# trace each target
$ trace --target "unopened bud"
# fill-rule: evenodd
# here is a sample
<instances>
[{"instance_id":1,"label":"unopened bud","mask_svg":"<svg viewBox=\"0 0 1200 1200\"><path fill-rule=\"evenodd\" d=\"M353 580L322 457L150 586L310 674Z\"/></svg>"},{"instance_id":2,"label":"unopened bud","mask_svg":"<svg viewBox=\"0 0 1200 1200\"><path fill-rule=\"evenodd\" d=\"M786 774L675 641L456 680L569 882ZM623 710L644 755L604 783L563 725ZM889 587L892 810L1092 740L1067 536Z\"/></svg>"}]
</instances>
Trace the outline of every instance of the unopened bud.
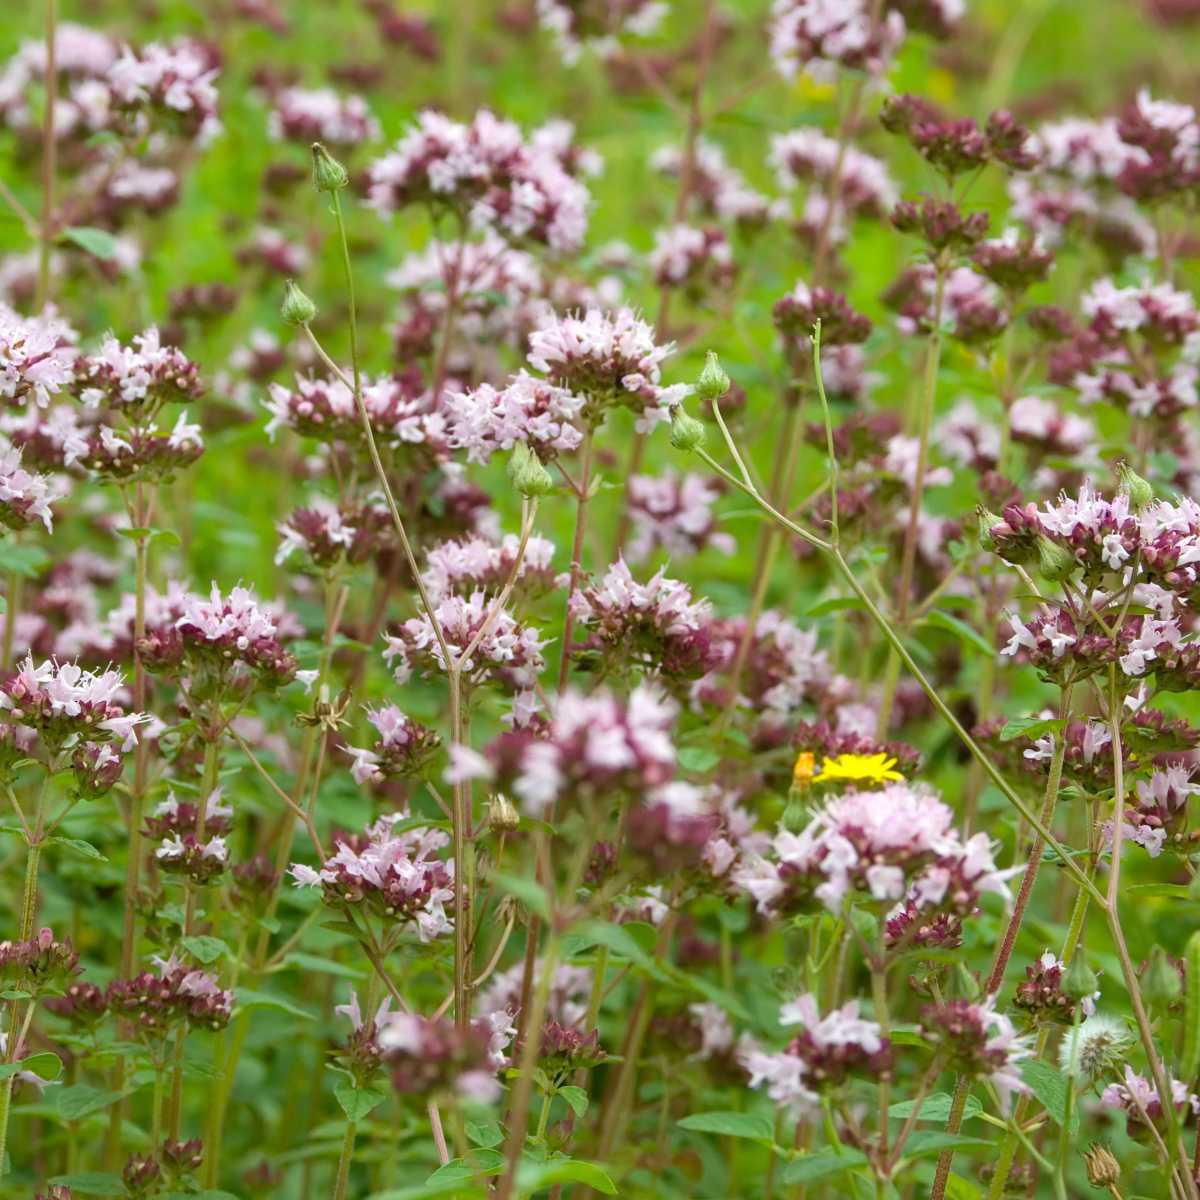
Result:
<instances>
[{"instance_id":1,"label":"unopened bud","mask_svg":"<svg viewBox=\"0 0 1200 1200\"><path fill-rule=\"evenodd\" d=\"M554 481L549 472L525 442L515 442L507 470L512 484L519 494L527 498L543 497L554 490Z\"/></svg>"},{"instance_id":2,"label":"unopened bud","mask_svg":"<svg viewBox=\"0 0 1200 1200\"><path fill-rule=\"evenodd\" d=\"M344 166L330 155L321 143L315 141L311 147L313 162L313 181L317 191L332 192L340 190L348 186L349 176Z\"/></svg>"},{"instance_id":3,"label":"unopened bud","mask_svg":"<svg viewBox=\"0 0 1200 1200\"><path fill-rule=\"evenodd\" d=\"M991 531L994 527L1002 522L1002 518L992 512L982 505L978 505L975 510L978 524L978 541L981 548L986 551L991 552L996 548L991 536Z\"/></svg>"},{"instance_id":4,"label":"unopened bud","mask_svg":"<svg viewBox=\"0 0 1200 1200\"><path fill-rule=\"evenodd\" d=\"M705 365L695 385L695 394L702 399L710 401L717 400L728 392L731 386L731 379L722 368L715 352L707 352Z\"/></svg>"},{"instance_id":5,"label":"unopened bud","mask_svg":"<svg viewBox=\"0 0 1200 1200\"><path fill-rule=\"evenodd\" d=\"M790 794L780 821L781 826L787 833L798 834L808 826L812 818L812 809L800 790L793 790Z\"/></svg>"},{"instance_id":6,"label":"unopened bud","mask_svg":"<svg viewBox=\"0 0 1200 1200\"><path fill-rule=\"evenodd\" d=\"M299 326L304 326L310 323L317 313L315 303L291 280L287 280L280 310L281 316L286 323Z\"/></svg>"},{"instance_id":7,"label":"unopened bud","mask_svg":"<svg viewBox=\"0 0 1200 1200\"><path fill-rule=\"evenodd\" d=\"M1119 1161L1108 1147L1099 1143L1093 1143L1084 1154L1085 1169L1088 1181L1093 1187L1113 1187L1119 1183L1121 1174Z\"/></svg>"},{"instance_id":8,"label":"unopened bud","mask_svg":"<svg viewBox=\"0 0 1200 1200\"><path fill-rule=\"evenodd\" d=\"M493 831L502 832L507 832L515 830L519 827L520 821L519 813L513 803L505 795L497 793L488 803L487 814L488 825Z\"/></svg>"},{"instance_id":9,"label":"unopened bud","mask_svg":"<svg viewBox=\"0 0 1200 1200\"><path fill-rule=\"evenodd\" d=\"M1069 1000L1076 1001L1092 996L1099 990L1099 982L1096 975L1087 964L1086 957L1081 953L1077 953L1062 976L1061 985L1062 992Z\"/></svg>"},{"instance_id":10,"label":"unopened bud","mask_svg":"<svg viewBox=\"0 0 1200 1200\"><path fill-rule=\"evenodd\" d=\"M1169 1006L1180 998L1183 986L1179 973L1168 959L1164 951L1159 947L1155 947L1150 964L1143 978L1141 990L1143 995L1152 1005Z\"/></svg>"},{"instance_id":11,"label":"unopened bud","mask_svg":"<svg viewBox=\"0 0 1200 1200\"><path fill-rule=\"evenodd\" d=\"M1135 511L1139 511L1149 505L1154 500L1154 492L1151 484L1135 472L1126 463L1119 463L1116 468L1121 492L1128 496L1131 508Z\"/></svg>"},{"instance_id":12,"label":"unopened bud","mask_svg":"<svg viewBox=\"0 0 1200 1200\"><path fill-rule=\"evenodd\" d=\"M1039 536L1038 541L1039 572L1046 579L1057 582L1067 579L1074 571L1077 565L1075 557L1069 550L1054 543L1044 536Z\"/></svg>"},{"instance_id":13,"label":"unopened bud","mask_svg":"<svg viewBox=\"0 0 1200 1200\"><path fill-rule=\"evenodd\" d=\"M698 449L703 446L706 436L706 431L702 422L679 409L671 423L670 444L677 449L689 452Z\"/></svg>"},{"instance_id":14,"label":"unopened bud","mask_svg":"<svg viewBox=\"0 0 1200 1200\"><path fill-rule=\"evenodd\" d=\"M982 995L982 989L978 978L960 961L957 965L958 986L965 998L971 1002L975 1002Z\"/></svg>"}]
</instances>

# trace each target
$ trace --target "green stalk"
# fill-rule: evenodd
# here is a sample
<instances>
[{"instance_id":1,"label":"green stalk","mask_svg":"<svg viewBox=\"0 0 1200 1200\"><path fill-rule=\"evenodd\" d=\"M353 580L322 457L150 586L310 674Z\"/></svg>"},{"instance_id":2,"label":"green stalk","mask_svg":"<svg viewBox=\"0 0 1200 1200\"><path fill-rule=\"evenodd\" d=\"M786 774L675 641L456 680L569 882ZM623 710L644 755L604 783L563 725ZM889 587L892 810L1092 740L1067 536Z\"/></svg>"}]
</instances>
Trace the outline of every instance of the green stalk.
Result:
<instances>
[{"instance_id":1,"label":"green stalk","mask_svg":"<svg viewBox=\"0 0 1200 1200\"><path fill-rule=\"evenodd\" d=\"M57 164L56 108L58 91L56 45L57 15L57 0L45 0L45 38L46 60L45 86L46 90L42 135L42 213L39 225L39 261L34 306L34 312L40 314L50 297L50 268L51 248L55 234L54 219Z\"/></svg>"},{"instance_id":2,"label":"green stalk","mask_svg":"<svg viewBox=\"0 0 1200 1200\"><path fill-rule=\"evenodd\" d=\"M23 887L18 940L25 941L31 937L37 913L37 882L45 822L45 802L52 776L48 773L38 793L33 826L27 835L27 855ZM34 1005L30 1000L23 1021L19 1016L17 1003L11 1003L11 1018L4 1062L16 1062L25 1031L32 1017ZM4 1159L15 1076L10 1075L0 1082L0 1176L4 1175Z\"/></svg>"},{"instance_id":3,"label":"green stalk","mask_svg":"<svg viewBox=\"0 0 1200 1200\"><path fill-rule=\"evenodd\" d=\"M333 1200L345 1200L349 1172L354 1150L357 1125L355 1121L348 1120L338 1161L333 1192Z\"/></svg>"}]
</instances>

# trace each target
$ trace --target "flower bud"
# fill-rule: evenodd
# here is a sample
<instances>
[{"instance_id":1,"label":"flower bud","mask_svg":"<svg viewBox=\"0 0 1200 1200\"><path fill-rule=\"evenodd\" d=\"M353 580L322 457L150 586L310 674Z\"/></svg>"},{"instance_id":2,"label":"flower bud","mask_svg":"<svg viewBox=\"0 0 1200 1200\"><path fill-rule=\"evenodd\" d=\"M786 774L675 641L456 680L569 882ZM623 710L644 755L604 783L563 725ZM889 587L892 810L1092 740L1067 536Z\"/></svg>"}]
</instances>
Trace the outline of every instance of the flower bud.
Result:
<instances>
[{"instance_id":1,"label":"flower bud","mask_svg":"<svg viewBox=\"0 0 1200 1200\"><path fill-rule=\"evenodd\" d=\"M1085 1169L1088 1181L1093 1187L1113 1187L1119 1183L1121 1173L1119 1161L1108 1147L1099 1143L1093 1143L1084 1154Z\"/></svg>"},{"instance_id":2,"label":"flower bud","mask_svg":"<svg viewBox=\"0 0 1200 1200\"><path fill-rule=\"evenodd\" d=\"M978 524L978 541L980 546L984 551L991 552L995 551L995 545L991 537L991 531L994 527L1002 522L1002 518L993 513L983 505L978 505L975 510Z\"/></svg>"},{"instance_id":3,"label":"flower bud","mask_svg":"<svg viewBox=\"0 0 1200 1200\"><path fill-rule=\"evenodd\" d=\"M1154 498L1154 492L1151 484L1135 472L1126 463L1118 463L1116 469L1122 494L1128 496L1131 508L1135 511L1140 511L1150 504Z\"/></svg>"},{"instance_id":4,"label":"flower bud","mask_svg":"<svg viewBox=\"0 0 1200 1200\"><path fill-rule=\"evenodd\" d=\"M1067 549L1057 545L1043 536L1039 536L1038 541L1039 571L1044 578L1056 582L1060 582L1070 577L1077 565L1074 555Z\"/></svg>"},{"instance_id":5,"label":"flower bud","mask_svg":"<svg viewBox=\"0 0 1200 1200\"><path fill-rule=\"evenodd\" d=\"M511 801L505 795L497 793L489 801L487 809L487 820L490 829L497 832L507 832L515 830L519 827L520 819L518 811Z\"/></svg>"},{"instance_id":6,"label":"flower bud","mask_svg":"<svg viewBox=\"0 0 1200 1200\"><path fill-rule=\"evenodd\" d=\"M527 498L541 497L550 494L554 488L553 477L525 442L515 442L508 466L508 475L517 492Z\"/></svg>"},{"instance_id":7,"label":"flower bud","mask_svg":"<svg viewBox=\"0 0 1200 1200\"><path fill-rule=\"evenodd\" d=\"M286 323L299 326L306 326L315 316L317 311L314 302L291 280L287 280L284 295L279 312Z\"/></svg>"},{"instance_id":8,"label":"flower bud","mask_svg":"<svg viewBox=\"0 0 1200 1200\"><path fill-rule=\"evenodd\" d=\"M982 989L978 978L967 967L963 962L959 961L957 967L958 984L963 996L973 1003L982 995Z\"/></svg>"},{"instance_id":9,"label":"flower bud","mask_svg":"<svg viewBox=\"0 0 1200 1200\"><path fill-rule=\"evenodd\" d=\"M702 422L686 413L680 407L672 421L670 439L671 445L677 449L690 452L703 446L706 436L706 431Z\"/></svg>"},{"instance_id":10,"label":"flower bud","mask_svg":"<svg viewBox=\"0 0 1200 1200\"><path fill-rule=\"evenodd\" d=\"M1182 994L1182 982L1179 974L1160 947L1155 947L1150 964L1142 979L1141 991L1146 1000L1152 1004L1167 1007L1179 999Z\"/></svg>"},{"instance_id":11,"label":"flower bud","mask_svg":"<svg viewBox=\"0 0 1200 1200\"><path fill-rule=\"evenodd\" d=\"M711 401L720 399L731 387L731 379L721 367L716 353L708 350L705 365L695 385L695 394L703 400Z\"/></svg>"},{"instance_id":12,"label":"flower bud","mask_svg":"<svg viewBox=\"0 0 1200 1200\"><path fill-rule=\"evenodd\" d=\"M1096 975L1089 967L1083 954L1077 952L1061 978L1061 991L1070 1000L1077 1001L1093 995L1099 990L1099 982Z\"/></svg>"},{"instance_id":13,"label":"flower bud","mask_svg":"<svg viewBox=\"0 0 1200 1200\"><path fill-rule=\"evenodd\" d=\"M332 192L340 190L348 186L349 180L348 174L344 166L330 155L321 143L315 141L311 147L313 162L313 181L317 191Z\"/></svg>"},{"instance_id":14,"label":"flower bud","mask_svg":"<svg viewBox=\"0 0 1200 1200\"><path fill-rule=\"evenodd\" d=\"M780 821L781 827L786 831L794 834L799 833L808 826L812 818L812 810L803 793L798 790L792 790Z\"/></svg>"}]
</instances>

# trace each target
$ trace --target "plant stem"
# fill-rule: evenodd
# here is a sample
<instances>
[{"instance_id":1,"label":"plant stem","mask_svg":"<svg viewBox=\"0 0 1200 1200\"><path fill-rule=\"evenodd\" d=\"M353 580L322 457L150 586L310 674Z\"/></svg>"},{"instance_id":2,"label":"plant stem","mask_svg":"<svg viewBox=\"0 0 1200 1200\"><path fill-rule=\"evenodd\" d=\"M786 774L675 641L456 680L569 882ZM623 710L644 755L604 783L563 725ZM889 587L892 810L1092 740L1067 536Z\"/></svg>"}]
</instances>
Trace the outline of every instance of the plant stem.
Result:
<instances>
[{"instance_id":1,"label":"plant stem","mask_svg":"<svg viewBox=\"0 0 1200 1200\"><path fill-rule=\"evenodd\" d=\"M897 621L902 628L906 625L911 601L911 594L921 507L928 468L929 437L935 404L942 343L942 331L941 326L945 292L946 268L940 260L935 265L935 290L931 332L927 348L918 425L918 459L913 483L909 517L903 546L897 603Z\"/></svg>"},{"instance_id":2,"label":"plant stem","mask_svg":"<svg viewBox=\"0 0 1200 1200\"><path fill-rule=\"evenodd\" d=\"M20 606L22 583L20 575L14 571L9 574L7 584L5 620L2 651L0 649L0 666L6 671L14 665L13 657L15 625Z\"/></svg>"},{"instance_id":3,"label":"plant stem","mask_svg":"<svg viewBox=\"0 0 1200 1200\"><path fill-rule=\"evenodd\" d=\"M542 1029L561 947L561 940L555 924L551 922L550 930L531 1002L528 1018L525 1022L518 1072L509 1113L509 1128L504 1150L506 1169L500 1183L499 1200L511 1200L528 1126L529 1110Z\"/></svg>"},{"instance_id":4,"label":"plant stem","mask_svg":"<svg viewBox=\"0 0 1200 1200\"><path fill-rule=\"evenodd\" d=\"M356 1122L348 1120L338 1161L333 1192L333 1200L345 1200L350 1166L353 1156L356 1133Z\"/></svg>"},{"instance_id":5,"label":"plant stem","mask_svg":"<svg viewBox=\"0 0 1200 1200\"><path fill-rule=\"evenodd\" d=\"M557 686L560 693L565 687L569 670L571 645L574 622L574 616L571 604L582 574L582 561L589 509L594 442L594 432L590 427L585 434L581 449L581 476L576 497L575 522L569 582L561 645L561 655Z\"/></svg>"},{"instance_id":6,"label":"plant stem","mask_svg":"<svg viewBox=\"0 0 1200 1200\"><path fill-rule=\"evenodd\" d=\"M57 170L57 148L56 109L58 88L56 44L57 20L57 0L45 0L46 90L42 137L42 213L39 225L39 253L37 281L33 311L40 314L50 297L50 270L51 248L54 236L55 194Z\"/></svg>"}]
</instances>

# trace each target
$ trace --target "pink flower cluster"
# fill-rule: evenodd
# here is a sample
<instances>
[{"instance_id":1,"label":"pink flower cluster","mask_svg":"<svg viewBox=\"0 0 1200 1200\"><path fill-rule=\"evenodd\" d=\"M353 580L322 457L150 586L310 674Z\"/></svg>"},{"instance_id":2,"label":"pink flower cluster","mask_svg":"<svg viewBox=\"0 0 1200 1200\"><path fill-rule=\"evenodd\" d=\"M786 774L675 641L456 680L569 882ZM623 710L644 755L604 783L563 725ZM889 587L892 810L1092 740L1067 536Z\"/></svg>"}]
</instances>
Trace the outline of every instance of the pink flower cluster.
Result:
<instances>
[{"instance_id":1,"label":"pink flower cluster","mask_svg":"<svg viewBox=\"0 0 1200 1200\"><path fill-rule=\"evenodd\" d=\"M805 993L780 1008L779 1023L784 1026L800 1026L800 1032L783 1051L767 1052L751 1039L743 1039L738 1048L738 1059L750 1076L750 1087L763 1088L774 1102L802 1114L819 1107L822 1092L840 1086L852 1073L865 1073L876 1077L889 1074L892 1064L892 1047L878 1023L861 1017L857 998L821 1017L815 996Z\"/></svg>"},{"instance_id":2,"label":"pink flower cluster","mask_svg":"<svg viewBox=\"0 0 1200 1200\"><path fill-rule=\"evenodd\" d=\"M310 89L289 86L273 96L273 106L268 119L268 130L272 138L306 144L316 141L339 147L348 147L375 140L380 136L380 127L363 98L357 95L342 96L330 88Z\"/></svg>"},{"instance_id":3,"label":"pink flower cluster","mask_svg":"<svg viewBox=\"0 0 1200 1200\"><path fill-rule=\"evenodd\" d=\"M884 71L905 37L905 22L898 12L889 12L879 21L873 14L873 6L866 0L774 0L771 12L770 53L777 70L789 80L802 70L815 79L830 82L839 68L856 69L878 74Z\"/></svg>"},{"instance_id":4,"label":"pink flower cluster","mask_svg":"<svg viewBox=\"0 0 1200 1200\"><path fill-rule=\"evenodd\" d=\"M320 887L326 902L332 905L364 905L392 921L414 924L420 941L427 942L453 930L453 924L445 909L454 897L454 862L440 859L436 853L447 845L450 838L442 831L415 827L397 833L393 827L404 818L402 813L384 817L368 828L364 836L341 836L335 852L317 869L296 862L289 870L297 887Z\"/></svg>"},{"instance_id":5,"label":"pink flower cluster","mask_svg":"<svg viewBox=\"0 0 1200 1200\"><path fill-rule=\"evenodd\" d=\"M430 598L436 601L453 592L473 592L480 589L498 592L511 575L520 545L520 538L510 533L499 542L480 536L438 542L429 550L422 578ZM532 534L527 540L517 577L516 592L525 596L547 590L561 580L550 567L556 547L549 539Z\"/></svg>"},{"instance_id":6,"label":"pink flower cluster","mask_svg":"<svg viewBox=\"0 0 1200 1200\"><path fill-rule=\"evenodd\" d=\"M685 385L660 386L662 362L674 352L674 343L658 344L654 328L628 308L603 311L592 307L584 312L553 317L530 334L528 362L557 385L587 399L586 421L598 425L609 405L621 404L640 413L639 428L651 428L656 424L670 419L670 414L689 390Z\"/></svg>"},{"instance_id":7,"label":"pink flower cluster","mask_svg":"<svg viewBox=\"0 0 1200 1200\"><path fill-rule=\"evenodd\" d=\"M723 554L731 554L736 547L732 535L720 531L712 507L722 491L719 481L694 473L681 476L669 468L657 476L637 475L629 479L629 511L633 527L626 558L635 563L642 562L660 548L673 559L689 557L711 547Z\"/></svg>"},{"instance_id":8,"label":"pink flower cluster","mask_svg":"<svg viewBox=\"0 0 1200 1200\"><path fill-rule=\"evenodd\" d=\"M772 200L749 184L741 173L728 162L722 147L702 137L694 145L691 173L692 204L705 215L751 227L761 225L771 219L784 216L787 211L786 202ZM683 168L683 152L675 146L665 146L655 152L650 162L654 169L668 176L678 177Z\"/></svg>"},{"instance_id":9,"label":"pink flower cluster","mask_svg":"<svg viewBox=\"0 0 1200 1200\"><path fill-rule=\"evenodd\" d=\"M575 449L582 443L583 433L579 426L586 402L585 397L521 371L501 390L485 382L469 393L448 393L445 401L448 446L466 450L468 462L486 463L497 450L508 450L518 442L525 442L544 460Z\"/></svg>"},{"instance_id":10,"label":"pink flower cluster","mask_svg":"<svg viewBox=\"0 0 1200 1200\"><path fill-rule=\"evenodd\" d=\"M61 498L60 492L46 476L28 471L22 465L22 453L20 449L0 444L0 523L14 530L21 530L40 520L48 533L52 532L52 518L51 503Z\"/></svg>"},{"instance_id":11,"label":"pink flower cluster","mask_svg":"<svg viewBox=\"0 0 1200 1200\"><path fill-rule=\"evenodd\" d=\"M214 582L207 597L189 594L183 598L181 615L172 623L149 627L140 649L149 669L166 673L187 672L193 688L222 690L230 686L247 684L249 675L256 683L273 688L290 681L296 674L296 661L284 645L278 620L245 587L235 587L225 596Z\"/></svg>"},{"instance_id":12,"label":"pink flower cluster","mask_svg":"<svg viewBox=\"0 0 1200 1200\"><path fill-rule=\"evenodd\" d=\"M419 774L427 764L440 743L440 738L434 731L408 717L396 706L390 704L366 710L367 718L377 731L378 737L372 748L350 747L345 748L353 761L350 773L357 784L377 784L393 778L406 778Z\"/></svg>"},{"instance_id":13,"label":"pink flower cluster","mask_svg":"<svg viewBox=\"0 0 1200 1200\"><path fill-rule=\"evenodd\" d=\"M574 592L568 600L569 611L590 636L583 649L619 659L621 663L667 679L695 678L713 667L719 656L720 650L713 647L708 627L711 607L707 600L694 600L688 585L667 577L662 567L645 584L636 581L624 559L620 557L597 583Z\"/></svg>"},{"instance_id":14,"label":"pink flower cluster","mask_svg":"<svg viewBox=\"0 0 1200 1200\"><path fill-rule=\"evenodd\" d=\"M781 830L773 840L773 855L746 863L734 881L754 898L763 914L804 902L810 896L836 913L851 893L866 902L905 902L920 910L940 910L963 916L974 912L983 893L990 892L1008 898L1006 875L995 866L990 838L981 833L964 840L953 827L954 812L926 788L893 782L880 790L849 792L829 799L799 834Z\"/></svg>"},{"instance_id":15,"label":"pink flower cluster","mask_svg":"<svg viewBox=\"0 0 1200 1200\"><path fill-rule=\"evenodd\" d=\"M492 229L511 239L541 241L554 250L568 252L578 248L587 229L588 190L565 170L557 154L526 141L515 123L503 120L486 110L480 111L468 126L461 124L428 109L420 114L413 129L398 142L392 152L372 163L369 172L369 202L385 217L411 203L425 203L455 211L476 230Z\"/></svg>"},{"instance_id":16,"label":"pink flower cluster","mask_svg":"<svg viewBox=\"0 0 1200 1200\"><path fill-rule=\"evenodd\" d=\"M602 54L610 54L616 50L621 35L648 36L658 28L669 10L669 5L661 0L602 0L597 4L582 5L561 0L536 0L536 13L540 26L554 36L564 63L576 64L586 47Z\"/></svg>"},{"instance_id":17,"label":"pink flower cluster","mask_svg":"<svg viewBox=\"0 0 1200 1200\"><path fill-rule=\"evenodd\" d=\"M542 652L545 643L535 627L520 624L507 610L493 612L495 602L483 590L475 590L469 596L447 594L434 607L434 615L448 648L457 661L482 629L486 630L462 668L464 679L477 684L489 678L517 690L531 689L546 665ZM415 670L444 674L448 667L429 615L423 614L405 621L396 633L386 635L385 661L391 666L395 660L394 674L398 683L405 683Z\"/></svg>"},{"instance_id":18,"label":"pink flower cluster","mask_svg":"<svg viewBox=\"0 0 1200 1200\"><path fill-rule=\"evenodd\" d=\"M84 358L80 363L81 400L89 407L114 409L138 418L152 416L162 405L198 399L202 393L198 369L179 349L163 344L159 330L153 326L133 338L130 345L123 345L112 335L106 336L98 353Z\"/></svg>"},{"instance_id":19,"label":"pink flower cluster","mask_svg":"<svg viewBox=\"0 0 1200 1200\"><path fill-rule=\"evenodd\" d=\"M297 376L293 388L271 382L265 406L270 416L266 429L271 437L281 428L290 428L303 435L326 442L341 441L356 445L365 440L352 389L339 379ZM401 378L387 377L363 381L362 400L376 438L391 448L419 447L425 454L439 457L447 447L447 417L429 392L420 390L419 380L407 375Z\"/></svg>"},{"instance_id":20,"label":"pink flower cluster","mask_svg":"<svg viewBox=\"0 0 1200 1200\"><path fill-rule=\"evenodd\" d=\"M39 407L46 408L52 397L64 391L74 382L77 353L75 332L49 309L37 318L25 318L0 302L0 400L11 407L23 407L31 401Z\"/></svg>"},{"instance_id":21,"label":"pink flower cluster","mask_svg":"<svg viewBox=\"0 0 1200 1200\"><path fill-rule=\"evenodd\" d=\"M532 815L539 817L553 805L569 802L608 802L621 791L637 796L672 779L675 767L675 750L671 736L677 708L651 686L639 684L624 702L603 690L586 696L569 689L559 698L548 721L537 727L518 728L500 735L488 745L483 756L459 756L463 773L493 780L496 790L516 796Z\"/></svg>"}]
</instances>

